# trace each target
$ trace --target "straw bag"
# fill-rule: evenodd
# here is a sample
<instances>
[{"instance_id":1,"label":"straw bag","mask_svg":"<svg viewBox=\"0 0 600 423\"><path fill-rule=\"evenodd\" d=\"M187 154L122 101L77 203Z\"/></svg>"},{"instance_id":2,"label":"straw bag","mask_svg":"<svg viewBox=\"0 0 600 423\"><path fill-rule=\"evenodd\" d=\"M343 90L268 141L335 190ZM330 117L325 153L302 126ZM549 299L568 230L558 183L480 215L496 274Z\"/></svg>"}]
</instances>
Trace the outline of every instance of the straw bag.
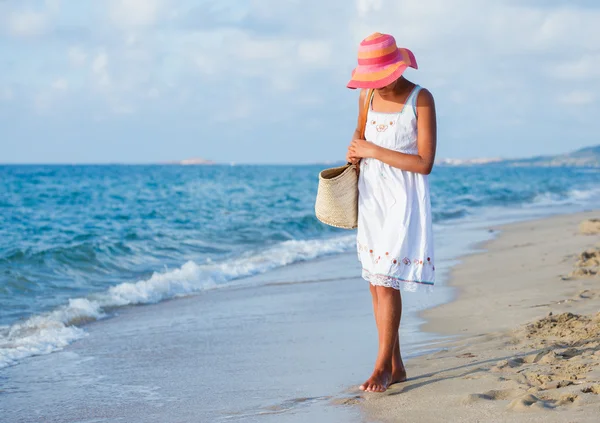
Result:
<instances>
[{"instance_id":1,"label":"straw bag","mask_svg":"<svg viewBox=\"0 0 600 423\"><path fill-rule=\"evenodd\" d=\"M343 166L326 169L320 172L319 177L318 191L315 204L315 209L316 217L322 222L328 225L345 229L355 229L358 225L358 176L355 165L349 163ZM361 138L364 139L364 135L366 124L368 106L373 90L369 90L366 96L360 121L361 129Z\"/></svg>"}]
</instances>

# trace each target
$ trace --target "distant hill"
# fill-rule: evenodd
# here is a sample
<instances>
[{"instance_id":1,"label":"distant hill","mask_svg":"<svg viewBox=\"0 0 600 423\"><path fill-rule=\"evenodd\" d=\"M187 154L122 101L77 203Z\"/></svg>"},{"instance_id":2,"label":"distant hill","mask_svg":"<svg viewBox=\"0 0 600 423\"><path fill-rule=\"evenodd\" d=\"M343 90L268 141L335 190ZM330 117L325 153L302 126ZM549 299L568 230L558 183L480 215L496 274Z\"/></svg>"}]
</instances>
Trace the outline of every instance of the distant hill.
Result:
<instances>
[{"instance_id":1,"label":"distant hill","mask_svg":"<svg viewBox=\"0 0 600 423\"><path fill-rule=\"evenodd\" d=\"M496 163L518 167L528 167L532 166L543 167L600 167L600 145L596 146L588 147L569 153L558 155L538 156L530 158L520 159L481 158L477 159L440 159L437 164L452 166L463 165L482 165Z\"/></svg>"},{"instance_id":2,"label":"distant hill","mask_svg":"<svg viewBox=\"0 0 600 423\"><path fill-rule=\"evenodd\" d=\"M513 166L532 166L555 167L569 166L582 167L600 167L600 145L597 146L587 147L574 152L560 155L550 156L539 156L527 159L505 160L504 162Z\"/></svg>"},{"instance_id":3,"label":"distant hill","mask_svg":"<svg viewBox=\"0 0 600 423\"><path fill-rule=\"evenodd\" d=\"M504 160L500 158L484 158L464 159L460 159L443 158L436 160L436 164L441 165L455 166L476 165L483 165L493 163L503 162Z\"/></svg>"},{"instance_id":4,"label":"distant hill","mask_svg":"<svg viewBox=\"0 0 600 423\"><path fill-rule=\"evenodd\" d=\"M202 158L196 157L198 158L191 158L178 161L173 161L165 163L165 164L178 165L207 165L216 164L213 161Z\"/></svg>"}]
</instances>

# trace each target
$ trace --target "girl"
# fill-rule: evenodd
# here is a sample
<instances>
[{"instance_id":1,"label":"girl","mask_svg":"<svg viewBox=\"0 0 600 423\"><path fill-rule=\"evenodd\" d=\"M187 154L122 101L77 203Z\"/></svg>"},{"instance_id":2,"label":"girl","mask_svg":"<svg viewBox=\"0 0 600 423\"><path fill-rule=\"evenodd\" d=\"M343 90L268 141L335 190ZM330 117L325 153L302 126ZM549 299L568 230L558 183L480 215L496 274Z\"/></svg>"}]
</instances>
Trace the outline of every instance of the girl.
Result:
<instances>
[{"instance_id":1,"label":"girl","mask_svg":"<svg viewBox=\"0 0 600 423\"><path fill-rule=\"evenodd\" d=\"M379 340L379 349L372 376L359 388L365 391L384 392L391 383L405 382L407 375L401 358L398 333L402 309L400 289L412 291L425 287L432 289L435 278L435 269L428 176L433 168L436 146L436 117L434 99L429 91L404 78L402 74L409 67L417 68L415 57L410 50L397 47L394 37L388 34L374 33L360 43L357 64L347 88L362 88L359 100L359 121L347 154L347 161L359 166L359 209L357 239L358 258L362 266L362 277L369 282ZM361 139L361 117L366 107L365 139Z\"/></svg>"}]
</instances>

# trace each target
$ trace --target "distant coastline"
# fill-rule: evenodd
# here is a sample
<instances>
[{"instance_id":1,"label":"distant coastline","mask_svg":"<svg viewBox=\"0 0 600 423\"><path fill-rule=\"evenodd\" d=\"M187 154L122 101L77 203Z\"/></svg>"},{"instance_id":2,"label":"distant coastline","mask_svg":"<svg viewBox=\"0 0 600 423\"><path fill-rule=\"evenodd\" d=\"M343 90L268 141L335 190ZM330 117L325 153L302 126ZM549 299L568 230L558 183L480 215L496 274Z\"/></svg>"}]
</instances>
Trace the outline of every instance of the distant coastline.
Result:
<instances>
[{"instance_id":1,"label":"distant coastline","mask_svg":"<svg viewBox=\"0 0 600 423\"><path fill-rule=\"evenodd\" d=\"M212 165L217 164L217 163L211 160L206 159L198 157L194 157L196 158L191 158L178 161L172 161L163 163L161 164L174 165Z\"/></svg>"},{"instance_id":2,"label":"distant coastline","mask_svg":"<svg viewBox=\"0 0 600 423\"><path fill-rule=\"evenodd\" d=\"M434 164L440 166L470 166L501 165L515 167L577 167L600 168L600 145L580 149L570 153L515 159L497 157L485 158L438 158ZM302 163L252 163L218 162L200 157L193 157L188 159L142 163L112 162L102 163L20 163L0 162L0 166L44 165L61 166L65 165L78 166L91 166L122 165L126 166L143 165L172 165L195 166L218 165L258 165L291 166L314 165L329 167L342 166L346 164L344 160L330 160Z\"/></svg>"},{"instance_id":3,"label":"distant coastline","mask_svg":"<svg viewBox=\"0 0 600 423\"><path fill-rule=\"evenodd\" d=\"M487 158L465 159L449 159L447 158L438 160L435 164L450 166L473 166L497 163L517 167L589 167L600 168L600 145L597 146L588 147L569 153L550 156L538 156L530 158L518 159Z\"/></svg>"}]
</instances>

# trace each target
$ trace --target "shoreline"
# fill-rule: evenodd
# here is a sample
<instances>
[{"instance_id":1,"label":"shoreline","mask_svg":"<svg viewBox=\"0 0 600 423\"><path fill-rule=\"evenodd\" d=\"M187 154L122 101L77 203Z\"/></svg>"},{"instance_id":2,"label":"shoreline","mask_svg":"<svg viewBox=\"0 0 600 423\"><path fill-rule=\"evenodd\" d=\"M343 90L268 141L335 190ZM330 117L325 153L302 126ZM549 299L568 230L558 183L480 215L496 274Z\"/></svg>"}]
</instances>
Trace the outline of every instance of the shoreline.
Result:
<instances>
[{"instance_id":1,"label":"shoreline","mask_svg":"<svg viewBox=\"0 0 600 423\"><path fill-rule=\"evenodd\" d=\"M432 344L432 352L406 359L409 379L406 383L393 386L382 394L365 393L358 401L367 417L379 422L395 422L400 414L407 421L541 421L595 421L596 413L600 413L600 318L598 300L600 296L600 277L583 278L567 276L573 271L578 255L591 248L600 248L600 231L594 235L578 234L581 221L600 217L600 209L492 226L497 236L472 245L472 252L459 257L449 274L445 284L453 290L451 301L420 311L418 316L423 322L418 329L436 336L440 341ZM569 359L560 361L564 350L585 342L577 328L585 327L588 332L596 330L597 323L599 342L587 344L588 352L570 352ZM551 331L552 326L560 328L560 336Z\"/></svg>"}]
</instances>

